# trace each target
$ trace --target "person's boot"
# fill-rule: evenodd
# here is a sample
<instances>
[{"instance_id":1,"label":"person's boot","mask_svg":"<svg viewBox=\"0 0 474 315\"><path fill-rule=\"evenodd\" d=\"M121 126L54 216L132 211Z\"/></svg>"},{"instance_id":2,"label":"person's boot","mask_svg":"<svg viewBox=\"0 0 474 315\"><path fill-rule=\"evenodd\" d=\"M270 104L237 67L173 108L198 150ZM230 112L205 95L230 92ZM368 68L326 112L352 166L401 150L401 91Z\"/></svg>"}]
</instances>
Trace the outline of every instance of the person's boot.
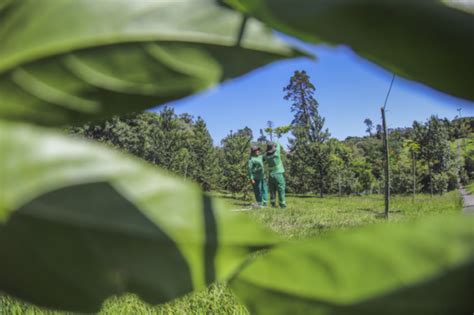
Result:
<instances>
[{"instance_id":1,"label":"person's boot","mask_svg":"<svg viewBox=\"0 0 474 315\"><path fill-rule=\"evenodd\" d=\"M280 204L280 208L286 208L287 207L286 204Z\"/></svg>"}]
</instances>

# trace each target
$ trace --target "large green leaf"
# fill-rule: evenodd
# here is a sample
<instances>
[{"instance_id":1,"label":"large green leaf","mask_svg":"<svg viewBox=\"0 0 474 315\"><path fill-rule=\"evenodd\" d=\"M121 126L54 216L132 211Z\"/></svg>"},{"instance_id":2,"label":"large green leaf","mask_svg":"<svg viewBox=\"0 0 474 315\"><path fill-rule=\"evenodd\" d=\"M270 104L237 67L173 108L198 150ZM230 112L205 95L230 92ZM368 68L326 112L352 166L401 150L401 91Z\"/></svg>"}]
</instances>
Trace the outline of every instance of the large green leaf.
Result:
<instances>
[{"instance_id":1,"label":"large green leaf","mask_svg":"<svg viewBox=\"0 0 474 315\"><path fill-rule=\"evenodd\" d=\"M19 0L12 2L3 0L0 4L0 118L34 121L43 124L55 125L81 121L127 112L141 110L190 95L224 80L235 77L276 60L301 54L274 37L270 30L254 19L248 19L245 24L242 14L218 5L215 0L182 0L178 1L160 0L151 1L147 0ZM3 12L1 6L7 7Z\"/></svg>"},{"instance_id":2,"label":"large green leaf","mask_svg":"<svg viewBox=\"0 0 474 315\"><path fill-rule=\"evenodd\" d=\"M403 77L421 82L437 89L465 99L474 100L474 57L474 6L472 1L406 0L255 0L225 0L237 8L260 19L276 29L313 43L345 44L351 46L360 55Z\"/></svg>"},{"instance_id":3,"label":"large green leaf","mask_svg":"<svg viewBox=\"0 0 474 315\"><path fill-rule=\"evenodd\" d=\"M130 291L138 294L148 302L154 304L163 302L227 277L235 271L252 251L271 246L276 239L244 216L232 215L225 206L203 194L196 185L174 177L145 162L93 143L27 125L2 122L0 126L0 187L0 290L40 305L76 311L96 311L104 299L111 295Z\"/></svg>"},{"instance_id":4,"label":"large green leaf","mask_svg":"<svg viewBox=\"0 0 474 315\"><path fill-rule=\"evenodd\" d=\"M472 297L472 286L474 282L474 218L462 217L441 217L404 225L370 227L354 231L335 234L327 238L304 243L287 245L274 250L250 264L231 282L231 286L253 314L283 314L470 314L474 308L474 301Z\"/></svg>"}]
</instances>

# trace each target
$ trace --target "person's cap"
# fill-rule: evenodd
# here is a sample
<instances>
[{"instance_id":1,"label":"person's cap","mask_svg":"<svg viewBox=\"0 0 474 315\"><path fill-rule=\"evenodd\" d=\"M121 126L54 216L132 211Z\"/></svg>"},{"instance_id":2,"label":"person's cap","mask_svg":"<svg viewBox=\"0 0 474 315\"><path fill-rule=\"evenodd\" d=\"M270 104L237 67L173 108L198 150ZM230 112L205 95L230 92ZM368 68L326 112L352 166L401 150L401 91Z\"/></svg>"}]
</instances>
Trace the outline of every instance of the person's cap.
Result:
<instances>
[{"instance_id":1,"label":"person's cap","mask_svg":"<svg viewBox=\"0 0 474 315\"><path fill-rule=\"evenodd\" d=\"M257 146L253 146L252 148L251 146L251 153L254 153L260 150L261 149Z\"/></svg>"}]
</instances>

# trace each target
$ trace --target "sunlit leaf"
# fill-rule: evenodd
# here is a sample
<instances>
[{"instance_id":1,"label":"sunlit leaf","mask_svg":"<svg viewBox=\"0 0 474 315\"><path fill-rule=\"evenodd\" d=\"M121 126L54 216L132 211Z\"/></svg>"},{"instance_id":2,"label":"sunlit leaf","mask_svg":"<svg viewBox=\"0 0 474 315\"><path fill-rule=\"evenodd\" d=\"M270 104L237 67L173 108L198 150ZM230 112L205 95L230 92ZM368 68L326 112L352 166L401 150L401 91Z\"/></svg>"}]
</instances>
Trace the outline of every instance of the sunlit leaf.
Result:
<instances>
[{"instance_id":1,"label":"sunlit leaf","mask_svg":"<svg viewBox=\"0 0 474 315\"><path fill-rule=\"evenodd\" d=\"M218 280L223 280L235 271L252 251L270 246L275 242L275 238L245 216L232 214L226 207L203 194L196 185L174 177L146 163L99 145L27 125L2 122L0 126L1 178L0 204L0 290L40 305L56 308L87 312L98 310L102 301L110 295L132 292L139 294L145 301L155 304L167 301Z\"/></svg>"},{"instance_id":2,"label":"sunlit leaf","mask_svg":"<svg viewBox=\"0 0 474 315\"><path fill-rule=\"evenodd\" d=\"M304 243L285 245L252 262L231 282L231 286L253 314L462 314L467 314L474 309L474 301L472 297L472 285L474 281L474 217L443 217L402 225L371 227L349 232L336 233L327 238Z\"/></svg>"},{"instance_id":3,"label":"sunlit leaf","mask_svg":"<svg viewBox=\"0 0 474 315\"><path fill-rule=\"evenodd\" d=\"M34 121L42 124L57 125L83 121L133 111L138 111L193 94L227 79L236 77L278 59L302 55L279 40L259 22L253 19L244 20L242 14L221 6L213 0L183 0L179 1L159 0L152 1L146 0L17 0L3 12L0 21L0 117L11 119Z\"/></svg>"},{"instance_id":4,"label":"sunlit leaf","mask_svg":"<svg viewBox=\"0 0 474 315\"><path fill-rule=\"evenodd\" d=\"M226 0L234 7L258 18L278 30L312 43L346 44L362 56L405 78L421 82L434 88L465 99L474 100L474 91L472 87L474 80L474 19L474 8L472 1L408 0L296 0Z\"/></svg>"}]
</instances>

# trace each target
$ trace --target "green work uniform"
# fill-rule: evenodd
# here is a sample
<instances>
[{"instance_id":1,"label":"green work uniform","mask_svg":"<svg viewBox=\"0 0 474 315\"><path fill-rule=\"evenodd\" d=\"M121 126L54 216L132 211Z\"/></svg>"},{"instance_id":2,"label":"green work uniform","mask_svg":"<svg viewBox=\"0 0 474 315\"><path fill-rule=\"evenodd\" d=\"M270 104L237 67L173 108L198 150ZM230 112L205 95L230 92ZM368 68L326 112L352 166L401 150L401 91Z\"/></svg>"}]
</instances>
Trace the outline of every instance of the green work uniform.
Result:
<instances>
[{"instance_id":1,"label":"green work uniform","mask_svg":"<svg viewBox=\"0 0 474 315\"><path fill-rule=\"evenodd\" d=\"M268 189L267 184L265 180L264 171L263 156L251 156L248 162L248 176L250 180L254 180L256 184L253 184L253 189L255 196L256 202L260 205L266 205L268 201Z\"/></svg>"},{"instance_id":2,"label":"green work uniform","mask_svg":"<svg viewBox=\"0 0 474 315\"><path fill-rule=\"evenodd\" d=\"M269 168L269 174L270 172L269 180L270 198L272 206L276 207L276 195L278 192L279 202L279 206L284 209L286 206L285 192L286 186L284 175L285 170L284 169L280 154L281 148L280 144L276 144L276 150L272 155L267 154L265 157L265 160Z\"/></svg>"}]
</instances>

